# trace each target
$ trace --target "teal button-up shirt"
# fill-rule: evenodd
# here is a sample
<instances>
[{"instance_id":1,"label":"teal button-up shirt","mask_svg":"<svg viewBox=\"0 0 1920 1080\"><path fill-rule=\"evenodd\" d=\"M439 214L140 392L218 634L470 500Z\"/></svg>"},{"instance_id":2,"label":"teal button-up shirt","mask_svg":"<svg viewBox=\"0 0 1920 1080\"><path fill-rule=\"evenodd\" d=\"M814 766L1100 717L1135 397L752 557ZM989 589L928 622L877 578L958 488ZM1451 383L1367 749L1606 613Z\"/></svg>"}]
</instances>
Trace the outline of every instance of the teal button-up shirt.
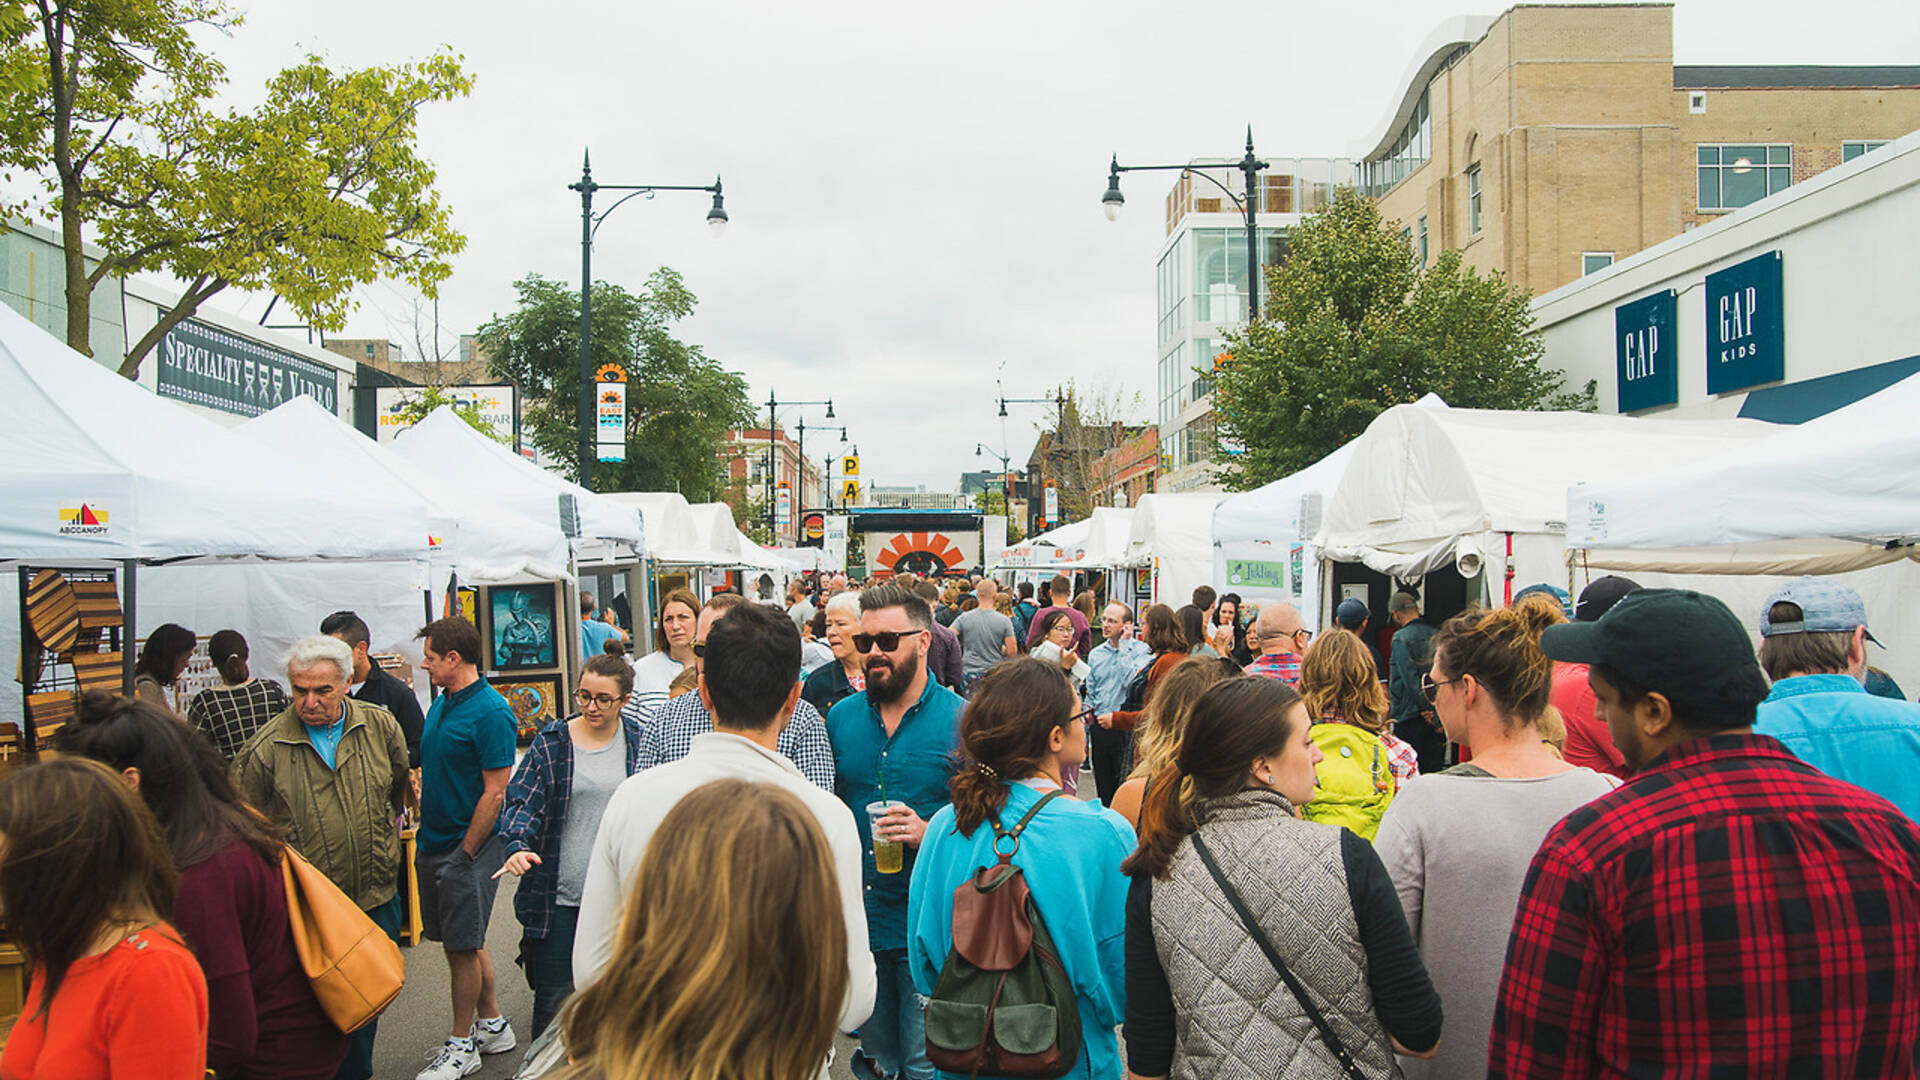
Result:
<instances>
[{"instance_id":1,"label":"teal button-up shirt","mask_svg":"<svg viewBox=\"0 0 1920 1080\"><path fill-rule=\"evenodd\" d=\"M905 949L908 888L917 851L907 847L903 869L899 873L879 874L875 868L867 804L879 801L883 774L887 798L907 803L922 819L929 820L949 802L949 782L956 769L959 755L959 723L965 700L930 677L920 698L910 706L891 737L886 734L877 705L869 702L866 692L854 694L837 703L825 719L836 771L835 793L851 807L862 839L866 913L872 950Z\"/></svg>"},{"instance_id":2,"label":"teal button-up shirt","mask_svg":"<svg viewBox=\"0 0 1920 1080\"><path fill-rule=\"evenodd\" d=\"M1859 681L1846 674L1816 674L1787 678L1774 683L1768 697L1758 707L1754 731L1779 739L1794 755L1828 775L1856 785L1885 798L1912 819L1920 820L1920 705L1869 695Z\"/></svg>"}]
</instances>

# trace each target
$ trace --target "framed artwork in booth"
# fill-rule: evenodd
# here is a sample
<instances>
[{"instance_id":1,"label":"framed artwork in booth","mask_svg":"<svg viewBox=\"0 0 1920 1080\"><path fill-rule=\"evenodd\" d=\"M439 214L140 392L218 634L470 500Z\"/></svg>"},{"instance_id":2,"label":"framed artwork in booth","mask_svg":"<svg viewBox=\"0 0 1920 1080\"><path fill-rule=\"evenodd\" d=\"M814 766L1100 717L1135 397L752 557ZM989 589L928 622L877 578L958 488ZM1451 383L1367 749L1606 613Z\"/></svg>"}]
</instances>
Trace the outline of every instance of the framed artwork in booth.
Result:
<instances>
[{"instance_id":1,"label":"framed artwork in booth","mask_svg":"<svg viewBox=\"0 0 1920 1080\"><path fill-rule=\"evenodd\" d=\"M561 685L558 675L540 675L521 678L495 680L491 684L507 701L514 711L518 727L519 742L528 742L542 728L565 714L561 701Z\"/></svg>"},{"instance_id":2,"label":"framed artwork in booth","mask_svg":"<svg viewBox=\"0 0 1920 1080\"><path fill-rule=\"evenodd\" d=\"M487 617L487 642L491 657L490 670L511 671L558 667L557 586L545 583L522 586L493 586L488 591Z\"/></svg>"}]
</instances>

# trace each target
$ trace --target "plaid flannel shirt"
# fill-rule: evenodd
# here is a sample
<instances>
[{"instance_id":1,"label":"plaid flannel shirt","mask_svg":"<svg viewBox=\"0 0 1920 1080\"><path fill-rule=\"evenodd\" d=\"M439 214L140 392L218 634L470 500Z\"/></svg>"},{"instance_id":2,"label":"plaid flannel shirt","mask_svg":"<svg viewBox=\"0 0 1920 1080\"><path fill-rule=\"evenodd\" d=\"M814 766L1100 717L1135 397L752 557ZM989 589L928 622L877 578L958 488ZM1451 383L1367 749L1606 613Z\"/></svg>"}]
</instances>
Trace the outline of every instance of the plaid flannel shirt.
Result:
<instances>
[{"instance_id":1,"label":"plaid flannel shirt","mask_svg":"<svg viewBox=\"0 0 1920 1080\"><path fill-rule=\"evenodd\" d=\"M536 735L509 782L498 828L508 855L529 850L542 860L519 881L514 898L515 912L529 939L542 940L549 935L556 901L562 833L569 812L574 759L567 718L551 723ZM639 768L640 731L638 725L623 714L621 720L625 741L625 775L632 776Z\"/></svg>"},{"instance_id":2,"label":"plaid flannel shirt","mask_svg":"<svg viewBox=\"0 0 1920 1080\"><path fill-rule=\"evenodd\" d=\"M1766 736L1722 733L1674 747L1615 791L1573 812L1551 831L1531 863L1514 922L1490 1042L1489 1077L1911 1077L1920 1033L1920 829L1881 798L1815 771Z\"/></svg>"},{"instance_id":3,"label":"plaid flannel shirt","mask_svg":"<svg viewBox=\"0 0 1920 1080\"><path fill-rule=\"evenodd\" d=\"M1244 667L1242 674L1275 679L1297 687L1299 681L1302 662L1302 656L1293 653L1271 654L1263 654L1254 657L1251 663Z\"/></svg>"},{"instance_id":4,"label":"plaid flannel shirt","mask_svg":"<svg viewBox=\"0 0 1920 1080\"><path fill-rule=\"evenodd\" d=\"M693 737L713 731L712 719L697 692L688 692L665 702L641 724L639 769L684 759L690 751ZM785 756L812 782L830 792L835 790L834 758L823 719L812 705L801 698L778 738L778 751Z\"/></svg>"},{"instance_id":5,"label":"plaid flannel shirt","mask_svg":"<svg viewBox=\"0 0 1920 1080\"><path fill-rule=\"evenodd\" d=\"M1419 775L1418 758L1417 753L1412 746L1384 729L1378 732L1362 728L1377 736L1387 756L1389 768L1395 779L1396 788ZM1354 726L1340 710L1329 710L1320 718L1320 722L1347 724Z\"/></svg>"},{"instance_id":6,"label":"plaid flannel shirt","mask_svg":"<svg viewBox=\"0 0 1920 1080\"><path fill-rule=\"evenodd\" d=\"M276 680L256 678L241 686L216 686L201 691L195 695L188 706L187 719L192 726L204 732L223 757L230 761L259 728L288 708L291 702L287 693Z\"/></svg>"}]
</instances>

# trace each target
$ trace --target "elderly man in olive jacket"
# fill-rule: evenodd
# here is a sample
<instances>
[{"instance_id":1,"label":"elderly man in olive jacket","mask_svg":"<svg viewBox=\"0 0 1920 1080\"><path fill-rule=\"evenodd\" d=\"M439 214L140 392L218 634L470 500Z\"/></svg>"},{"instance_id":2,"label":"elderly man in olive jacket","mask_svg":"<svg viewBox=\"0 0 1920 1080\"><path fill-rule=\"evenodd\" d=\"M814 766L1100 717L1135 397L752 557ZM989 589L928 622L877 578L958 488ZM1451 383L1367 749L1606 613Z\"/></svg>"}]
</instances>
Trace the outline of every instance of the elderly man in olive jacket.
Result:
<instances>
[{"instance_id":1,"label":"elderly man in olive jacket","mask_svg":"<svg viewBox=\"0 0 1920 1080\"><path fill-rule=\"evenodd\" d=\"M408 750L400 724L387 709L347 697L354 666L352 650L337 638L314 635L297 643L287 657L287 673L293 704L254 734L233 758L234 779L249 802L287 832L290 845L329 878L389 934L397 934L402 913L395 890L401 850L395 819L411 792ZM357 1031L339 1076L344 1080L364 1080L372 1074L373 1023Z\"/></svg>"}]
</instances>

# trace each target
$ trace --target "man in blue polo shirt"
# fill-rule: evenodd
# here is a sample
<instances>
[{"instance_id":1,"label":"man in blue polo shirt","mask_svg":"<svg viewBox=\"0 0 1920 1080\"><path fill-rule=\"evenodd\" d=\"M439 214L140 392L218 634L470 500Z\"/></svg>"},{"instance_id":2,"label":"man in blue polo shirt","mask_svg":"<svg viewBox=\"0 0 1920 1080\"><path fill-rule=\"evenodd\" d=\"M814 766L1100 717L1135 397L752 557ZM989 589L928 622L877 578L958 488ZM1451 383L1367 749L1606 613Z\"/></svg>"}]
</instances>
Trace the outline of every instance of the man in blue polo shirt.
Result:
<instances>
[{"instance_id":1,"label":"man in blue polo shirt","mask_svg":"<svg viewBox=\"0 0 1920 1080\"><path fill-rule=\"evenodd\" d=\"M606 643L610 640L623 636L620 629L597 616L595 597L591 592L581 591L579 597L581 616L582 662L604 652Z\"/></svg>"},{"instance_id":2,"label":"man in blue polo shirt","mask_svg":"<svg viewBox=\"0 0 1920 1080\"><path fill-rule=\"evenodd\" d=\"M1870 695L1864 688L1867 641L1879 645L1867 628L1863 600L1853 589L1827 580L1803 576L1775 592L1761 612L1759 661L1773 687L1757 712L1755 730L1778 739L1799 758L1831 776L1853 783L1885 798L1909 817L1920 821L1920 705Z\"/></svg>"},{"instance_id":3,"label":"man in blue polo shirt","mask_svg":"<svg viewBox=\"0 0 1920 1080\"><path fill-rule=\"evenodd\" d=\"M933 618L926 602L901 585L883 584L861 592L861 630L852 640L862 659L867 688L837 703L825 720L836 766L836 793L851 806L860 829L864 853L866 912L878 983L873 1015L860 1028L862 1046L853 1054L850 1069L859 1080L930 1080L936 1074L926 1054L922 1009L906 961L906 915L909 881L928 820L946 803L959 739L958 726L964 702L957 694L929 678L926 661ZM898 871L878 872L874 852L876 838L904 848ZM905 804L873 823L866 807L884 798Z\"/></svg>"},{"instance_id":4,"label":"man in blue polo shirt","mask_svg":"<svg viewBox=\"0 0 1920 1080\"><path fill-rule=\"evenodd\" d=\"M426 716L422 740L421 820L417 835L416 865L424 936L442 943L452 978L452 1034L416 1080L455 1080L479 1070L480 1055L511 1051L517 1041L498 1004L493 966L486 949L486 934L497 884L493 877L505 861L497 824L515 757L517 723L510 704L479 675L480 637L472 622L454 616L429 623L416 637L424 641L425 668L440 693Z\"/></svg>"}]
</instances>

